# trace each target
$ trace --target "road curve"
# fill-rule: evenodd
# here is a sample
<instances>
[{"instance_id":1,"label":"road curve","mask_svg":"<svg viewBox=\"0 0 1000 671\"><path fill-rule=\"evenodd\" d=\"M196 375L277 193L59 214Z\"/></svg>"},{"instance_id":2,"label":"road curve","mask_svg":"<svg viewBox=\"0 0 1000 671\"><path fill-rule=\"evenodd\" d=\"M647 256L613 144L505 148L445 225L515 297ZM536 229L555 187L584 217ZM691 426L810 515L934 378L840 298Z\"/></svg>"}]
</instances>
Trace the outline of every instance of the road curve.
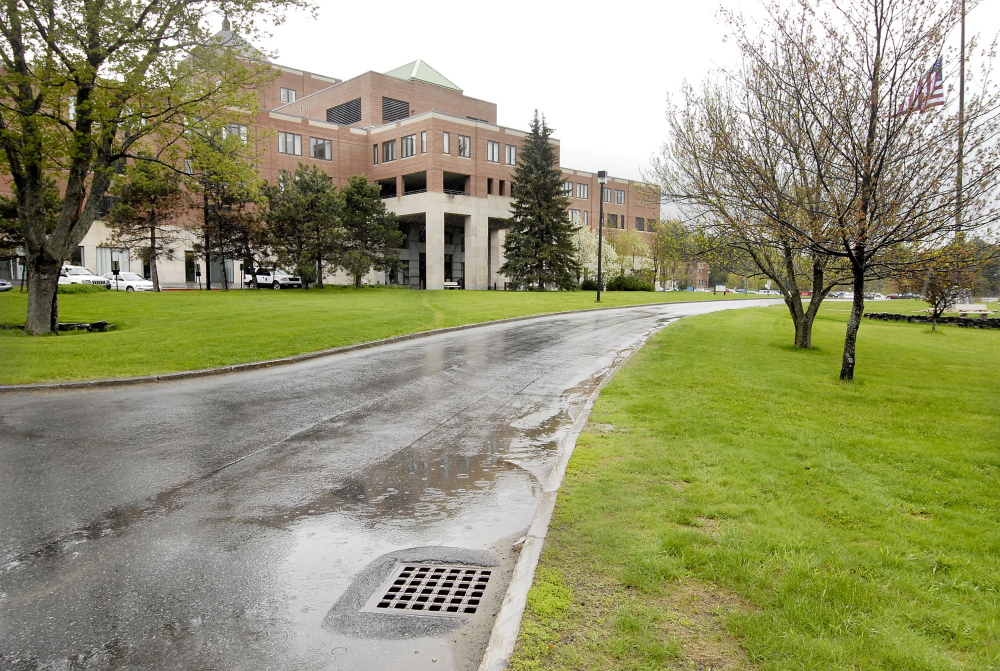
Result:
<instances>
[{"instance_id":1,"label":"road curve","mask_svg":"<svg viewBox=\"0 0 1000 671\"><path fill-rule=\"evenodd\" d=\"M488 635L490 611L432 632L431 618L397 618L395 628L347 631L335 615L338 605L381 558L416 548L441 548L442 558L466 551L495 557L498 572L490 607L499 601L504 572L513 562L510 544L527 527L558 441L591 388L618 359L671 319L692 314L774 303L772 300L661 305L559 315L447 333L272 368L171 382L107 388L6 393L0 400L0 668L217 669L474 669Z\"/></svg>"}]
</instances>

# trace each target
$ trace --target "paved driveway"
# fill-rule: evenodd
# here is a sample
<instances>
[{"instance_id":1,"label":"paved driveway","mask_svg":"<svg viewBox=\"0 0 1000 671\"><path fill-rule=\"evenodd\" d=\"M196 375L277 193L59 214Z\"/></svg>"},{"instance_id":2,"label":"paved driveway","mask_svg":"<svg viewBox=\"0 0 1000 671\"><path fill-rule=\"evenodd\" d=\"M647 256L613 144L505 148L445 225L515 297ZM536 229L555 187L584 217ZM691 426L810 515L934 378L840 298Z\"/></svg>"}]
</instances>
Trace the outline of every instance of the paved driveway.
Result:
<instances>
[{"instance_id":1,"label":"paved driveway","mask_svg":"<svg viewBox=\"0 0 1000 671\"><path fill-rule=\"evenodd\" d=\"M675 317L774 301L655 306L565 315L466 330L256 371L129 387L2 394L0 403L0 668L217 669L475 669L516 554L510 544L526 530L560 436L605 371L658 328ZM382 580L389 566L403 559L491 566L495 577L477 615L450 619L392 615L355 617L356 601Z\"/></svg>"}]
</instances>

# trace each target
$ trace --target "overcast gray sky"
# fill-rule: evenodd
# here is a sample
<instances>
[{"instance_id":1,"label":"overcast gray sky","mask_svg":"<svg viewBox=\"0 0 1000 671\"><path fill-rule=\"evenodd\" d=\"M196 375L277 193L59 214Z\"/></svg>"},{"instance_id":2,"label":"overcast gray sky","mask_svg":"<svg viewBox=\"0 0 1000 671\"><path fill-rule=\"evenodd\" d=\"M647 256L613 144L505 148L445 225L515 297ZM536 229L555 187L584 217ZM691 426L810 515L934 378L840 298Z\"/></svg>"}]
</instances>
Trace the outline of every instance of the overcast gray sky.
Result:
<instances>
[{"instance_id":1,"label":"overcast gray sky","mask_svg":"<svg viewBox=\"0 0 1000 671\"><path fill-rule=\"evenodd\" d=\"M561 142L563 167L594 171L605 168L614 176L637 178L667 136L664 112L668 95L677 93L684 79L698 84L712 68L735 64L735 51L724 39L726 29L716 15L721 6L756 12L760 2L677 1L665 2L634 1L554 3L543 0L509 0L499 3L459 3L434 0L385 0L369 5L350 5L330 0L315 0L319 7L317 19L294 13L259 46L276 53L276 63L346 80L370 70L383 72L420 58L461 87L467 95L497 103L499 124L525 130L535 108L544 114ZM969 14L967 30L994 37L1000 29L1000 1L987 0Z\"/></svg>"}]
</instances>

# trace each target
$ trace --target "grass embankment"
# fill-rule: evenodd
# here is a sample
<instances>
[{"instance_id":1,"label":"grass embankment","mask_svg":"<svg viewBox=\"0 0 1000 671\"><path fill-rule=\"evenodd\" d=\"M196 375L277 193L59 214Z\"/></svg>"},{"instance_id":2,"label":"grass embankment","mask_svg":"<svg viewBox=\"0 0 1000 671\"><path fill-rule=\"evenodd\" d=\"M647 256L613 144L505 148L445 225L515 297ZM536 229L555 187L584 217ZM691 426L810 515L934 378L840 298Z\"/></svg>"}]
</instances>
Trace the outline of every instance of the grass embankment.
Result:
<instances>
[{"instance_id":1,"label":"grass embankment","mask_svg":"<svg viewBox=\"0 0 1000 671\"><path fill-rule=\"evenodd\" d=\"M15 330L0 330L0 385L144 375L205 368L277 358L433 329L532 314L667 301L723 299L727 297L697 292L604 292L598 305L592 292L561 292L409 291L400 289L331 287L324 290L130 293L106 292L58 296L61 322L105 320L117 326L109 333L66 332L57 337L30 338ZM27 294L11 291L0 294L0 324L24 324Z\"/></svg>"},{"instance_id":2,"label":"grass embankment","mask_svg":"<svg viewBox=\"0 0 1000 671\"><path fill-rule=\"evenodd\" d=\"M794 351L788 316L782 307L731 311L682 320L659 333L602 393L571 461L529 603L512 669L698 669L947 671L1000 669L1000 522L997 489L1000 472L1000 332L864 321L860 331L857 379L852 385L837 382L846 316L834 302L817 318L814 351Z\"/></svg>"}]
</instances>

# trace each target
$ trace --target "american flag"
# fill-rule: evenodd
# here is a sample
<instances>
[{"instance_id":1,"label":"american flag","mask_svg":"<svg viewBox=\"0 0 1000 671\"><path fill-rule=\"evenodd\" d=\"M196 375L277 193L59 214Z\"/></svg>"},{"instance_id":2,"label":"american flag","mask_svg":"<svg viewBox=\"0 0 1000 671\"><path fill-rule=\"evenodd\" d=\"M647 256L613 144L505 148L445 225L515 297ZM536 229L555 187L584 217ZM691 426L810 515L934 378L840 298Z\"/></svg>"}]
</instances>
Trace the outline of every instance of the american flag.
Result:
<instances>
[{"instance_id":1,"label":"american flag","mask_svg":"<svg viewBox=\"0 0 1000 671\"><path fill-rule=\"evenodd\" d=\"M910 94L908 99L903 101L896 112L896 116L903 115L912 111L923 112L931 107L944 105L943 78L942 72L943 58L939 56L927 73L918 80Z\"/></svg>"}]
</instances>

